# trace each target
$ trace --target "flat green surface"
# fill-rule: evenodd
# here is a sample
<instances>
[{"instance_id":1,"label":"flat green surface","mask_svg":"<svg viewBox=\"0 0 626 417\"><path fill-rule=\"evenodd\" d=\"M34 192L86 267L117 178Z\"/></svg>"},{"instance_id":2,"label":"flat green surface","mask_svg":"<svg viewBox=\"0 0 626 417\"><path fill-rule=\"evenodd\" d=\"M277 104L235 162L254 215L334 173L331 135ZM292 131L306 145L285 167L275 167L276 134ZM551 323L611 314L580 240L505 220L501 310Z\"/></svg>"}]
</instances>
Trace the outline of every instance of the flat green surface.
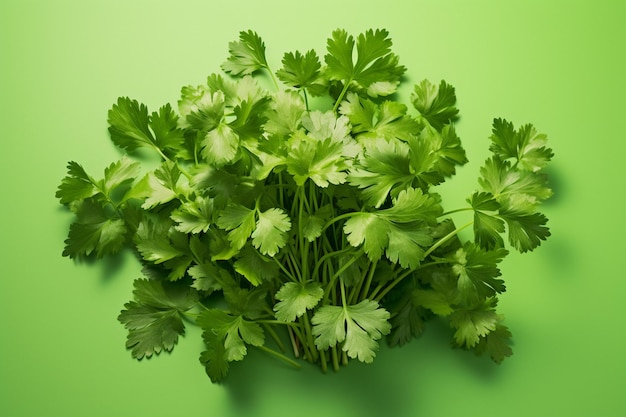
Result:
<instances>
[{"instance_id":1,"label":"flat green surface","mask_svg":"<svg viewBox=\"0 0 626 417\"><path fill-rule=\"evenodd\" d=\"M626 412L625 312L626 280L622 269L624 225L624 126L626 10L622 1L369 1L79 1L4 1L0 5L0 128L2 142L0 228L2 272L0 276L0 415L8 417L241 416L430 416L623 416ZM76 160L95 175L118 156L106 133L106 112L119 95L128 95L154 107L177 100L182 85L202 83L226 57L228 42L236 39L240 30L255 29L265 40L270 60L276 68L284 51L316 49L323 55L326 38L339 26L356 35L369 28L388 28L402 63L408 67L408 87L424 78L445 79L456 87L462 119L457 128L471 161L443 191L451 207L464 201L476 185L476 173L486 155L492 117L505 117L517 125L530 122L547 135L556 154L550 173L556 196L545 208L554 235L534 253L508 257L502 267L508 290L501 299L501 308L514 335L514 356L500 366L448 347L449 334L432 326L422 338L400 349L382 348L373 365L354 364L337 374L322 375L314 366L295 371L257 351L232 368L226 384L212 385L196 359L202 348L199 334L191 330L171 354L137 363L124 348L125 331L115 319L140 272L132 257L119 257L100 264L75 263L60 256L70 219L53 197L68 160Z\"/></svg>"}]
</instances>

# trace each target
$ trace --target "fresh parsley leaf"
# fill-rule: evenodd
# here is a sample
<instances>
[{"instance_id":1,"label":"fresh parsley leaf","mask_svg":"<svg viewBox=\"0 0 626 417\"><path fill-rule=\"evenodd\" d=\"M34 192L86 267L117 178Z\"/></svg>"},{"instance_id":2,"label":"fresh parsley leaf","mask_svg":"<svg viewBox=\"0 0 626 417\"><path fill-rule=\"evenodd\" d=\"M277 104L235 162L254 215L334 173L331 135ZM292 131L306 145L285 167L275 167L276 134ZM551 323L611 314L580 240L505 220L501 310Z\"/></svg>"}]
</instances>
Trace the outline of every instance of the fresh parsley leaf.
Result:
<instances>
[{"instance_id":1,"label":"fresh parsley leaf","mask_svg":"<svg viewBox=\"0 0 626 417\"><path fill-rule=\"evenodd\" d=\"M455 89L445 81L443 79L438 86L425 79L420 84L416 84L413 92L411 96L411 101L413 105L420 113L423 118L433 127L438 130L442 129L444 125L456 120L458 110L455 105L456 101Z\"/></svg>"},{"instance_id":2,"label":"fresh parsley leaf","mask_svg":"<svg viewBox=\"0 0 626 417\"><path fill-rule=\"evenodd\" d=\"M373 97L390 95L395 92L402 76L407 69L399 64L398 56L391 52L392 41L387 30L369 30L358 36L356 40L344 30L336 29L327 42L327 53L324 58L327 65L326 72L330 80L337 80L349 85L353 83L366 91L368 95ZM356 61L352 58L355 54L355 43L356 45Z\"/></svg>"},{"instance_id":3,"label":"fresh parsley leaf","mask_svg":"<svg viewBox=\"0 0 626 417\"><path fill-rule=\"evenodd\" d=\"M311 282L303 283L287 282L280 288L275 297L278 301L274 307L275 315L278 320L286 322L293 322L296 318L301 316L309 309L315 308L323 296L324 290L319 282Z\"/></svg>"},{"instance_id":4,"label":"fresh parsley leaf","mask_svg":"<svg viewBox=\"0 0 626 417\"><path fill-rule=\"evenodd\" d=\"M528 171L536 172L546 167L553 155L552 150L547 147L547 137L543 134L539 134L531 124L526 124L516 131L512 123L502 119L498 118L493 121L493 133L491 137L492 143L490 150L495 154L504 160L512 158L516 161L519 168Z\"/></svg>"},{"instance_id":5,"label":"fresh parsley leaf","mask_svg":"<svg viewBox=\"0 0 626 417\"><path fill-rule=\"evenodd\" d=\"M314 95L318 96L324 93L325 88L321 74L321 65L317 54L314 50L310 50L303 54L299 51L295 51L295 53L285 53L282 60L283 67L277 71L276 75L282 82L291 87L298 89L305 89Z\"/></svg>"},{"instance_id":6,"label":"fresh parsley leaf","mask_svg":"<svg viewBox=\"0 0 626 417\"><path fill-rule=\"evenodd\" d=\"M226 72L236 76L241 76L251 74L256 71L262 69L267 69L268 65L265 53L265 44L256 32L250 30L240 32L239 37L239 41L229 43L229 56L226 62L222 63L222 69Z\"/></svg>"},{"instance_id":7,"label":"fresh parsley leaf","mask_svg":"<svg viewBox=\"0 0 626 417\"><path fill-rule=\"evenodd\" d=\"M163 106L160 110L149 115L147 107L136 100L121 96L108 112L109 130L112 141L119 147L129 151L133 151L141 147L151 148L162 154L166 154L176 150L181 146L183 137L181 132L177 127L178 118L169 105Z\"/></svg>"},{"instance_id":8,"label":"fresh parsley leaf","mask_svg":"<svg viewBox=\"0 0 626 417\"><path fill-rule=\"evenodd\" d=\"M148 358L155 354L159 354L162 350L171 351L177 342L179 337L184 334L185 327L183 321L183 314L195 307L198 300L197 293L186 286L153 280L139 279L134 281L134 300L125 304L125 309L121 311L118 320L128 329L127 348L132 350L133 357L137 359Z\"/></svg>"},{"instance_id":9,"label":"fresh parsley leaf","mask_svg":"<svg viewBox=\"0 0 626 417\"><path fill-rule=\"evenodd\" d=\"M77 210L76 215L76 220L71 224L68 236L66 240L63 255L72 258L86 257L94 253L97 258L118 252L125 245L128 230L124 221L117 213L112 213L100 204L92 199L84 201Z\"/></svg>"},{"instance_id":10,"label":"fresh parsley leaf","mask_svg":"<svg viewBox=\"0 0 626 417\"><path fill-rule=\"evenodd\" d=\"M202 335L207 349L201 354L200 361L205 367L207 373L213 382L221 381L227 372L230 362L243 360L247 353L247 345L262 346L265 340L263 330L257 323L247 320L241 315L234 316L218 309L209 309L201 312L196 322L203 331Z\"/></svg>"},{"instance_id":11,"label":"fresh parsley leaf","mask_svg":"<svg viewBox=\"0 0 626 417\"><path fill-rule=\"evenodd\" d=\"M320 307L311 320L316 346L320 349L326 349L341 343L343 349L351 358L355 358L362 362L371 363L375 357L378 346L377 340L391 331L391 326L388 321L390 314L376 302L371 300L363 300L357 304L346 306L334 306L328 305Z\"/></svg>"}]
</instances>

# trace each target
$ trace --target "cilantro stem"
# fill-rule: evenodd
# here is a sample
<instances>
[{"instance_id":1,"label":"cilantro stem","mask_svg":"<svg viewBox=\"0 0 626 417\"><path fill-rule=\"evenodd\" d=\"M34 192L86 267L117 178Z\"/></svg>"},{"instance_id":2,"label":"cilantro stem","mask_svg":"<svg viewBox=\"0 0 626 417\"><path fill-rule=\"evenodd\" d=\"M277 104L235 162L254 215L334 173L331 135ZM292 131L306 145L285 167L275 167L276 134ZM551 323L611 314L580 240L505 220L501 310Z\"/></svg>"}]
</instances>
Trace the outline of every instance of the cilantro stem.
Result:
<instances>
[{"instance_id":1,"label":"cilantro stem","mask_svg":"<svg viewBox=\"0 0 626 417\"><path fill-rule=\"evenodd\" d=\"M359 256L355 256L352 258L337 270L330 279L330 281L325 291L323 302L324 303L328 302L328 297L332 288L333 288L338 277L354 263L361 257ZM345 295L342 291L342 298L345 302ZM341 285L343 285L343 281L340 281ZM343 292L343 286L342 289Z\"/></svg>"},{"instance_id":2,"label":"cilantro stem","mask_svg":"<svg viewBox=\"0 0 626 417\"><path fill-rule=\"evenodd\" d=\"M472 225L474 221L471 221L459 227L445 236L441 238L432 246L426 251L423 258L425 258L431 254L432 252L445 243L450 239L466 228ZM420 265L416 268L407 270L401 274L390 284L381 292L375 297L375 301L379 302L386 295L397 285L408 276L423 266ZM429 263L424 265L429 265L433 263Z\"/></svg>"},{"instance_id":3,"label":"cilantro stem","mask_svg":"<svg viewBox=\"0 0 626 417\"><path fill-rule=\"evenodd\" d=\"M378 261L378 260L372 263L371 262L370 269L368 275L366 284L361 293L361 299L365 299L370 289L371 284L374 276Z\"/></svg>"},{"instance_id":4,"label":"cilantro stem","mask_svg":"<svg viewBox=\"0 0 626 417\"><path fill-rule=\"evenodd\" d=\"M296 368L301 368L301 365L295 361L288 357L274 350L263 345L259 346L255 346L259 349L285 362L291 365Z\"/></svg>"},{"instance_id":5,"label":"cilantro stem","mask_svg":"<svg viewBox=\"0 0 626 417\"><path fill-rule=\"evenodd\" d=\"M426 251L423 258L425 258L438 248L460 232L470 226L475 222L473 220L461 226L449 233L445 236L441 238Z\"/></svg>"},{"instance_id":6,"label":"cilantro stem","mask_svg":"<svg viewBox=\"0 0 626 417\"><path fill-rule=\"evenodd\" d=\"M438 217L440 217L449 216L447 215L453 214L458 212L469 211L475 210L471 207L464 207L466 208L461 208L445 212Z\"/></svg>"},{"instance_id":7,"label":"cilantro stem","mask_svg":"<svg viewBox=\"0 0 626 417\"><path fill-rule=\"evenodd\" d=\"M351 217L359 213L360 212L348 212L346 213L345 213L335 217L329 221L324 225L322 229L322 233L323 233L333 224L337 222Z\"/></svg>"},{"instance_id":8,"label":"cilantro stem","mask_svg":"<svg viewBox=\"0 0 626 417\"><path fill-rule=\"evenodd\" d=\"M332 347L331 352L333 367L334 371L337 372L339 371L339 362L338 358L337 345L336 345Z\"/></svg>"},{"instance_id":9,"label":"cilantro stem","mask_svg":"<svg viewBox=\"0 0 626 417\"><path fill-rule=\"evenodd\" d=\"M333 112L337 112L337 110L340 104L348 90L351 82L352 82L353 78L351 77L344 85L344 86L333 107Z\"/></svg>"},{"instance_id":10,"label":"cilantro stem","mask_svg":"<svg viewBox=\"0 0 626 417\"><path fill-rule=\"evenodd\" d=\"M270 335L281 351L281 352L285 352L285 347L278 335L272 327L267 323L263 323L262 322L263 326Z\"/></svg>"}]
</instances>

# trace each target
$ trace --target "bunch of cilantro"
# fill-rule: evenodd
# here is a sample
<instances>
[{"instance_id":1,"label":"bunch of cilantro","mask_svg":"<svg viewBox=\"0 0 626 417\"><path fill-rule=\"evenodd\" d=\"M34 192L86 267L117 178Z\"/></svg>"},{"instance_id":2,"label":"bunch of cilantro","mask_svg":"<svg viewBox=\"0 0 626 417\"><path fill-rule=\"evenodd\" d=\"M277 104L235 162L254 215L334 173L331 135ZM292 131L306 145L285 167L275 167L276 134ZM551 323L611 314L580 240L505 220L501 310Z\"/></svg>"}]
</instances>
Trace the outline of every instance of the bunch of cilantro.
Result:
<instances>
[{"instance_id":1,"label":"bunch of cilantro","mask_svg":"<svg viewBox=\"0 0 626 417\"><path fill-rule=\"evenodd\" d=\"M540 203L552 195L543 171L553 155L545 140L529 123L516 129L511 122L496 118L493 123L489 157L481 168L476 191L468 193L467 206L446 211L435 189L468 160L454 128L458 113L454 88L443 80L438 84L425 80L414 86L409 106L392 99L406 70L392 50L387 30L370 30L355 37L337 29L328 40L323 62L314 50L284 54L281 68L274 73L267 62L264 41L253 31L241 32L238 41L229 43L229 57L222 67L223 73L210 75L204 85L183 87L177 111L168 104L153 112L136 100L121 96L108 113L110 138L127 154L104 170L104 178L96 179L73 161L55 196L75 214L62 255L72 258L102 257L128 248L143 262L143 277L134 280L134 298L125 305L118 318L128 331L126 346L137 360L172 350L188 324L200 326L206 347L199 358L212 382L224 379L231 362L242 360L250 347L258 348L299 367L299 358L336 370L352 359L371 363L384 336L391 346L405 344L423 331L425 322L434 317L452 327L454 345L488 355L498 363L511 354L510 333L496 309L498 295L506 291L498 265L512 249L522 252L533 250L550 235L546 217L538 211ZM139 148L148 148L161 158L151 170L137 158ZM459 231L472 228L472 238L462 242ZM464 217L467 223L455 225L454 216Z\"/></svg>"}]
</instances>

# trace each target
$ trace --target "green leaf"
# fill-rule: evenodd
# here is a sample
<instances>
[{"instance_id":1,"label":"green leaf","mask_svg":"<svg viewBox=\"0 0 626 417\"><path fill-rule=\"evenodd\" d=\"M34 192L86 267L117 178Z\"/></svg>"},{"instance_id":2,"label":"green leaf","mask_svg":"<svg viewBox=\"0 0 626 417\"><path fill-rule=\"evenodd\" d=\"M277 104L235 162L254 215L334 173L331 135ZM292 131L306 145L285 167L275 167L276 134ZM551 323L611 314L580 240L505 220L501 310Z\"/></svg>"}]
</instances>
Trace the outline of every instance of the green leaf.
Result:
<instances>
[{"instance_id":1,"label":"green leaf","mask_svg":"<svg viewBox=\"0 0 626 417\"><path fill-rule=\"evenodd\" d=\"M406 144L397 140L379 140L377 141L369 141L364 144L363 156L350 172L348 179L351 185L359 187L362 191L363 199L369 204L375 207L380 207L395 189L404 189L410 186L415 178L410 168L409 149Z\"/></svg>"},{"instance_id":2,"label":"green leaf","mask_svg":"<svg viewBox=\"0 0 626 417\"><path fill-rule=\"evenodd\" d=\"M492 143L490 150L499 157L504 160L511 158L515 160L520 169L528 171L536 172L546 167L553 155L552 150L547 147L547 137L543 134L539 134L531 124L523 125L517 132L514 128L513 124L503 119L496 118L493 122L493 132L491 136Z\"/></svg>"},{"instance_id":3,"label":"green leaf","mask_svg":"<svg viewBox=\"0 0 626 417\"><path fill-rule=\"evenodd\" d=\"M332 80L344 81L348 84L354 83L373 97L390 95L396 91L400 78L407 69L398 64L399 58L389 50L393 44L386 30L369 30L358 36L356 41L343 30L337 28L327 42L327 49L328 53L325 57L327 76ZM356 42L356 54L354 48ZM356 55L356 61L352 58Z\"/></svg>"},{"instance_id":4,"label":"green leaf","mask_svg":"<svg viewBox=\"0 0 626 417\"><path fill-rule=\"evenodd\" d=\"M360 139L379 139L383 138L388 140L397 139L406 141L411 136L420 129L420 125L413 119L407 115L407 107L400 103L388 100L378 105L366 98L361 97L357 94L352 92L347 94L346 99L339 108L339 112L348 117L352 126L352 131L355 136Z\"/></svg>"},{"instance_id":5,"label":"green leaf","mask_svg":"<svg viewBox=\"0 0 626 417\"><path fill-rule=\"evenodd\" d=\"M154 141L157 147L162 150L171 150L176 151L180 150L184 142L184 131L178 128L178 115L174 112L169 103L161 107L158 112L152 112L149 122L149 125L154 134Z\"/></svg>"},{"instance_id":6,"label":"green leaf","mask_svg":"<svg viewBox=\"0 0 626 417\"><path fill-rule=\"evenodd\" d=\"M547 177L543 174L519 170L512 166L509 161L503 161L498 156L493 156L487 160L481 170L481 176L479 182L486 192L490 192L499 203L504 207L515 207L524 209L526 211L533 211L539 203L547 199L552 195L552 191L547 184Z\"/></svg>"},{"instance_id":7,"label":"green leaf","mask_svg":"<svg viewBox=\"0 0 626 417\"><path fill-rule=\"evenodd\" d=\"M163 264L170 272L168 276L169 280L176 280L182 278L193 261L193 257L189 248L189 240L187 235L176 230L172 221L168 218L161 218L157 216L146 216L140 223L137 229L134 239L136 248L144 260L148 261L155 264Z\"/></svg>"},{"instance_id":8,"label":"green leaf","mask_svg":"<svg viewBox=\"0 0 626 417\"><path fill-rule=\"evenodd\" d=\"M415 303L415 297L411 297L411 292L409 292L395 301L389 306L391 314L390 322L392 326L391 332L388 337L388 342L391 347L404 345L423 332L425 326L425 322L422 309L419 305Z\"/></svg>"},{"instance_id":9,"label":"green leaf","mask_svg":"<svg viewBox=\"0 0 626 417\"><path fill-rule=\"evenodd\" d=\"M237 158L240 142L239 135L234 131L232 127L225 123L220 123L217 127L207 132L202 141L202 155L208 163L217 167L221 167L227 164L234 162Z\"/></svg>"},{"instance_id":10,"label":"green leaf","mask_svg":"<svg viewBox=\"0 0 626 417\"><path fill-rule=\"evenodd\" d=\"M294 88L299 89L306 88L311 94L318 95L323 94L325 88L320 74L321 65L317 53L313 50L309 50L304 55L299 51L292 53L285 53L282 60L283 67L275 73L281 81L287 85Z\"/></svg>"},{"instance_id":11,"label":"green leaf","mask_svg":"<svg viewBox=\"0 0 626 417\"><path fill-rule=\"evenodd\" d=\"M217 263L211 262L202 262L204 263L193 265L188 269L188 273L193 279L193 283L191 286L197 290L209 293L216 291L221 290L225 287L236 285L232 276L228 270L219 266Z\"/></svg>"},{"instance_id":12,"label":"green leaf","mask_svg":"<svg viewBox=\"0 0 626 417\"><path fill-rule=\"evenodd\" d=\"M501 216L507 223L509 235L509 243L520 252L532 251L551 235L550 229L546 226L548 220L546 216L540 213L530 213L520 212L509 209L500 212Z\"/></svg>"},{"instance_id":13,"label":"green leaf","mask_svg":"<svg viewBox=\"0 0 626 417\"><path fill-rule=\"evenodd\" d=\"M200 196L196 196L193 201L186 201L173 211L170 217L176 224L175 229L183 233L190 233L195 234L207 231L213 222L213 214L214 208L213 199Z\"/></svg>"},{"instance_id":14,"label":"green leaf","mask_svg":"<svg viewBox=\"0 0 626 417\"><path fill-rule=\"evenodd\" d=\"M256 227L256 211L237 204L233 204L228 206L222 211L217 220L217 225L221 228L229 232L228 237L233 249L237 251L243 247Z\"/></svg>"},{"instance_id":15,"label":"green leaf","mask_svg":"<svg viewBox=\"0 0 626 417\"><path fill-rule=\"evenodd\" d=\"M438 86L425 79L421 83L414 86L414 90L411 96L411 101L414 107L419 111L423 118L427 120L431 126L440 131L444 125L456 120L458 110L455 105L456 101L455 91L453 87L442 80Z\"/></svg>"},{"instance_id":16,"label":"green leaf","mask_svg":"<svg viewBox=\"0 0 626 417\"><path fill-rule=\"evenodd\" d=\"M197 295L195 291L187 287L154 280L140 279L134 281L134 300L125 304L125 308L117 318L128 330L126 347L132 350L132 356L137 359L148 358L155 354L159 354L162 350L171 351L177 342L179 336L183 335L185 328L182 319L182 314L195 306L197 302Z\"/></svg>"},{"instance_id":17,"label":"green leaf","mask_svg":"<svg viewBox=\"0 0 626 417\"><path fill-rule=\"evenodd\" d=\"M411 295L413 298L415 304L423 307L431 311L438 316L445 317L454 312L454 309L451 302L445 294L434 290L418 289L414 289Z\"/></svg>"},{"instance_id":18,"label":"green leaf","mask_svg":"<svg viewBox=\"0 0 626 417\"><path fill-rule=\"evenodd\" d=\"M99 191L96 180L89 176L81 165L74 161L70 161L67 166L67 170L68 174L63 179L56 192L55 196L60 200L61 204L68 204L74 202L83 200L96 195Z\"/></svg>"},{"instance_id":19,"label":"green leaf","mask_svg":"<svg viewBox=\"0 0 626 417\"><path fill-rule=\"evenodd\" d=\"M225 107L225 97L223 91L218 91L212 92L205 86L200 86L194 87L190 86L182 87L181 98L178 102L179 112L182 118L183 125L188 126L196 130L205 132L214 129L224 119Z\"/></svg>"},{"instance_id":20,"label":"green leaf","mask_svg":"<svg viewBox=\"0 0 626 417\"><path fill-rule=\"evenodd\" d=\"M260 254L253 247L248 245L243 248L239 253L236 260L233 264L235 271L243 276L254 286L260 285L263 281L276 279L279 275L279 268L277 264L269 259L264 257Z\"/></svg>"},{"instance_id":21,"label":"green leaf","mask_svg":"<svg viewBox=\"0 0 626 417\"><path fill-rule=\"evenodd\" d=\"M475 242L481 247L488 250L503 246L504 244L501 234L505 231L504 222L498 215L500 206L491 193L481 192L475 192L468 200L474 211L474 222L473 226L475 238Z\"/></svg>"},{"instance_id":22,"label":"green leaf","mask_svg":"<svg viewBox=\"0 0 626 417\"><path fill-rule=\"evenodd\" d=\"M146 188L147 197L141 207L148 210L176 199L181 195L186 195L189 191L188 181L181 173L176 164L166 161L161 164L154 172L148 174Z\"/></svg>"},{"instance_id":23,"label":"green leaf","mask_svg":"<svg viewBox=\"0 0 626 417\"><path fill-rule=\"evenodd\" d=\"M388 321L390 314L375 301L365 299L357 304L346 306L339 306L325 305L319 308L311 319L316 347L321 350L335 346L342 342L342 348L351 358L355 358L362 362L371 363L375 357L378 346L377 340L391 331L391 326Z\"/></svg>"},{"instance_id":24,"label":"green leaf","mask_svg":"<svg viewBox=\"0 0 626 417\"><path fill-rule=\"evenodd\" d=\"M304 283L288 282L283 285L276 294L275 298L280 301L275 304L274 309L277 320L287 322L293 322L296 318L301 316L305 313L307 309L314 309L323 296L324 292L320 283L315 281Z\"/></svg>"},{"instance_id":25,"label":"green leaf","mask_svg":"<svg viewBox=\"0 0 626 417\"><path fill-rule=\"evenodd\" d=\"M207 373L213 382L221 381L228 371L229 362L242 360L247 354L246 344L254 346L262 346L264 342L264 334L262 328L256 323L246 320L240 315L234 316L218 309L203 310L196 321L197 325L203 330L203 338L207 349L201 354L200 361L205 367Z\"/></svg>"},{"instance_id":26,"label":"green leaf","mask_svg":"<svg viewBox=\"0 0 626 417\"><path fill-rule=\"evenodd\" d=\"M291 135L299 129L301 123L301 119L306 109L305 104L300 95L292 91L281 91L276 93L270 104L270 108L266 113L267 121L264 126L265 131L271 134L281 137L285 137ZM279 149L274 148L271 150L279 154ZM284 141L279 142L284 144Z\"/></svg>"},{"instance_id":27,"label":"green leaf","mask_svg":"<svg viewBox=\"0 0 626 417\"><path fill-rule=\"evenodd\" d=\"M499 279L501 272L497 266L508 253L506 249L502 248L498 248L491 250L482 249L471 242L467 242L464 247L457 250L450 259L453 262L452 267L453 272L458 276L458 289L461 295L465 299L472 299L477 296L481 299L491 297L506 290L503 280Z\"/></svg>"},{"instance_id":28,"label":"green leaf","mask_svg":"<svg viewBox=\"0 0 626 417\"><path fill-rule=\"evenodd\" d=\"M488 354L493 361L499 364L507 357L511 356L513 353L510 345L511 341L511 333L507 327L498 323L495 329L480 339L474 349L477 355Z\"/></svg>"},{"instance_id":29,"label":"green leaf","mask_svg":"<svg viewBox=\"0 0 626 417\"><path fill-rule=\"evenodd\" d=\"M146 147L154 149L161 153L166 153L171 150L176 150L181 146L183 139L182 133L177 127L177 118L169 105L162 106L160 110L149 115L147 107L136 100L121 96L108 112L109 131L112 141L119 147L131 152L141 147Z\"/></svg>"},{"instance_id":30,"label":"green leaf","mask_svg":"<svg viewBox=\"0 0 626 417\"><path fill-rule=\"evenodd\" d=\"M104 207L92 199L87 199L81 204L76 213L76 219L70 226L68 237L65 241L65 247L62 255L72 258L77 258L91 255L93 252L98 259L105 255L116 253L123 247L126 242L128 229L123 219L119 217L116 213L112 213Z\"/></svg>"},{"instance_id":31,"label":"green leaf","mask_svg":"<svg viewBox=\"0 0 626 417\"><path fill-rule=\"evenodd\" d=\"M349 162L358 151L358 145L354 144L349 136L348 120L344 117L337 118L330 112L322 113L318 111L314 111L302 117L303 126L308 130L308 134L296 133L290 138L288 155L286 159L287 169L294 178L297 185L302 186L308 178L312 180L320 187L325 188L332 184L342 184L347 178L347 171L350 167Z\"/></svg>"},{"instance_id":32,"label":"green leaf","mask_svg":"<svg viewBox=\"0 0 626 417\"><path fill-rule=\"evenodd\" d=\"M265 54L265 44L257 33L250 30L240 32L238 42L229 42L229 56L226 62L222 63L222 70L235 76L241 76L251 74L256 71L262 69L267 69L268 65Z\"/></svg>"},{"instance_id":33,"label":"green leaf","mask_svg":"<svg viewBox=\"0 0 626 417\"><path fill-rule=\"evenodd\" d=\"M384 252L389 260L394 263L398 263L405 268L414 268L418 266L424 256L426 247L432 243L432 238L426 223L436 224L436 217L441 211L437 198L425 195L418 189L410 188L398 194L398 198L393 201L393 207L375 212L362 212L356 213L349 218L344 225L344 231L351 246L357 247L363 244L363 249L372 262L378 260Z\"/></svg>"},{"instance_id":34,"label":"green leaf","mask_svg":"<svg viewBox=\"0 0 626 417\"><path fill-rule=\"evenodd\" d=\"M291 228L291 222L284 210L277 208L272 208L258 214L258 220L254 231L251 236L253 246L259 250L263 255L274 256L287 243L287 233Z\"/></svg>"},{"instance_id":35,"label":"green leaf","mask_svg":"<svg viewBox=\"0 0 626 417\"><path fill-rule=\"evenodd\" d=\"M469 348L475 347L479 343L480 339L496 329L498 321L498 316L494 309L489 307L488 305L471 308L462 308L458 309L449 316L451 326L456 329L454 336L454 340L458 346Z\"/></svg>"}]
</instances>

